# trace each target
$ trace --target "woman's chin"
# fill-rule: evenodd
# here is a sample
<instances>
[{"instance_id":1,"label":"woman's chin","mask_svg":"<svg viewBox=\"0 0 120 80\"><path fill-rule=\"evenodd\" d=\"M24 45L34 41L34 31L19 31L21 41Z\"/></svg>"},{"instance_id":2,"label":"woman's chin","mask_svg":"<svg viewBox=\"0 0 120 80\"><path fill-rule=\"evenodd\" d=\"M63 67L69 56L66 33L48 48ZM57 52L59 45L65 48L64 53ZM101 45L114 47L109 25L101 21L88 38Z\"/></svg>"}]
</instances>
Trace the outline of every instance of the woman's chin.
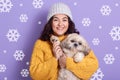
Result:
<instances>
[{"instance_id":1,"label":"woman's chin","mask_svg":"<svg viewBox=\"0 0 120 80\"><path fill-rule=\"evenodd\" d=\"M54 35L60 36L64 35L64 33L58 33Z\"/></svg>"}]
</instances>

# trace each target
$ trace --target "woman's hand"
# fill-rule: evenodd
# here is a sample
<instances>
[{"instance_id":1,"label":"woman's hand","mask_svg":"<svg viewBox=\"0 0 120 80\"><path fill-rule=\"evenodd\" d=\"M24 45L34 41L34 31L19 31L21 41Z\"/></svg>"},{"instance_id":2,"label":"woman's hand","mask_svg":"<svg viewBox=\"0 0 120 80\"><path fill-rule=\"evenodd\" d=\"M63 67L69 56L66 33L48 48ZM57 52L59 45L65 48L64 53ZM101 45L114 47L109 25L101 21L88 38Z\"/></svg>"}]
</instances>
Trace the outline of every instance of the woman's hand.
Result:
<instances>
[{"instance_id":1,"label":"woman's hand","mask_svg":"<svg viewBox=\"0 0 120 80\"><path fill-rule=\"evenodd\" d=\"M53 45L53 54L57 60L61 57L59 56L62 56L63 52L59 44L60 43L54 42Z\"/></svg>"},{"instance_id":2,"label":"woman's hand","mask_svg":"<svg viewBox=\"0 0 120 80\"><path fill-rule=\"evenodd\" d=\"M65 68L66 66L66 55L64 53L59 59L59 64L60 68Z\"/></svg>"}]
</instances>

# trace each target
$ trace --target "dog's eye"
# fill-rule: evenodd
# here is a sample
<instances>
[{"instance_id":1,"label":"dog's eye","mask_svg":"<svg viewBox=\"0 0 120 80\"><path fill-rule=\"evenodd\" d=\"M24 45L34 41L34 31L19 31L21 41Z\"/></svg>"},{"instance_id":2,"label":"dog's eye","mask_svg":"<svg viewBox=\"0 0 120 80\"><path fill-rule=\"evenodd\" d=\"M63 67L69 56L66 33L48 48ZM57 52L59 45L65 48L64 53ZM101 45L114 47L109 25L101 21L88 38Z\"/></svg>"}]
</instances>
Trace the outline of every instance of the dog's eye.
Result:
<instances>
[{"instance_id":1,"label":"dog's eye","mask_svg":"<svg viewBox=\"0 0 120 80\"><path fill-rule=\"evenodd\" d=\"M71 42L76 42L73 40L71 40Z\"/></svg>"},{"instance_id":2,"label":"dog's eye","mask_svg":"<svg viewBox=\"0 0 120 80\"><path fill-rule=\"evenodd\" d=\"M83 44L79 42L79 45L81 45Z\"/></svg>"}]
</instances>

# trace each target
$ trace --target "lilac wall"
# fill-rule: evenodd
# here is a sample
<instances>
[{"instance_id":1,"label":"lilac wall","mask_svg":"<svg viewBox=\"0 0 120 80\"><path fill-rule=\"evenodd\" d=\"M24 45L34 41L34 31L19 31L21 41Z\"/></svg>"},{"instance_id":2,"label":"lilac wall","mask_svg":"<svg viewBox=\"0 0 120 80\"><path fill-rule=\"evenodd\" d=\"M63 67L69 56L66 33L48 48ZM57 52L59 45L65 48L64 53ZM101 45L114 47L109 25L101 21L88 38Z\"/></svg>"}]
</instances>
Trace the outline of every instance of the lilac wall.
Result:
<instances>
[{"instance_id":1,"label":"lilac wall","mask_svg":"<svg viewBox=\"0 0 120 80\"><path fill-rule=\"evenodd\" d=\"M46 22L46 18L49 7L54 3L60 1L64 2L69 5L73 13L74 22L75 22L77 28L81 33L87 40L98 58L99 62L99 68L96 73L92 76L91 80L119 80L120 78L119 74L120 74L119 68L120 68L120 38L120 1L118 0L71 0L67 1L63 0L51 0L53 1L47 0L0 0L0 80L31 80L28 69L29 65L29 63L34 43L39 36L42 30L44 25Z\"/></svg>"}]
</instances>

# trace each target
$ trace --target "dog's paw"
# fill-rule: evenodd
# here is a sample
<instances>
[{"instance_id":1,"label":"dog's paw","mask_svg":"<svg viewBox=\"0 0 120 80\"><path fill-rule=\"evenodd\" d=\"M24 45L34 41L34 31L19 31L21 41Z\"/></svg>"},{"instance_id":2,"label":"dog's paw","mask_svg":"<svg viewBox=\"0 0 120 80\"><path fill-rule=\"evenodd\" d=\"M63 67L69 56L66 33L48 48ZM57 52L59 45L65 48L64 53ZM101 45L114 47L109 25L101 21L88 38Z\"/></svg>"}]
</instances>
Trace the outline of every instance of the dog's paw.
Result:
<instances>
[{"instance_id":1,"label":"dog's paw","mask_svg":"<svg viewBox=\"0 0 120 80\"><path fill-rule=\"evenodd\" d=\"M84 57L84 53L80 52L78 52L78 53L73 56L75 57L73 57L75 62L80 62Z\"/></svg>"}]
</instances>

